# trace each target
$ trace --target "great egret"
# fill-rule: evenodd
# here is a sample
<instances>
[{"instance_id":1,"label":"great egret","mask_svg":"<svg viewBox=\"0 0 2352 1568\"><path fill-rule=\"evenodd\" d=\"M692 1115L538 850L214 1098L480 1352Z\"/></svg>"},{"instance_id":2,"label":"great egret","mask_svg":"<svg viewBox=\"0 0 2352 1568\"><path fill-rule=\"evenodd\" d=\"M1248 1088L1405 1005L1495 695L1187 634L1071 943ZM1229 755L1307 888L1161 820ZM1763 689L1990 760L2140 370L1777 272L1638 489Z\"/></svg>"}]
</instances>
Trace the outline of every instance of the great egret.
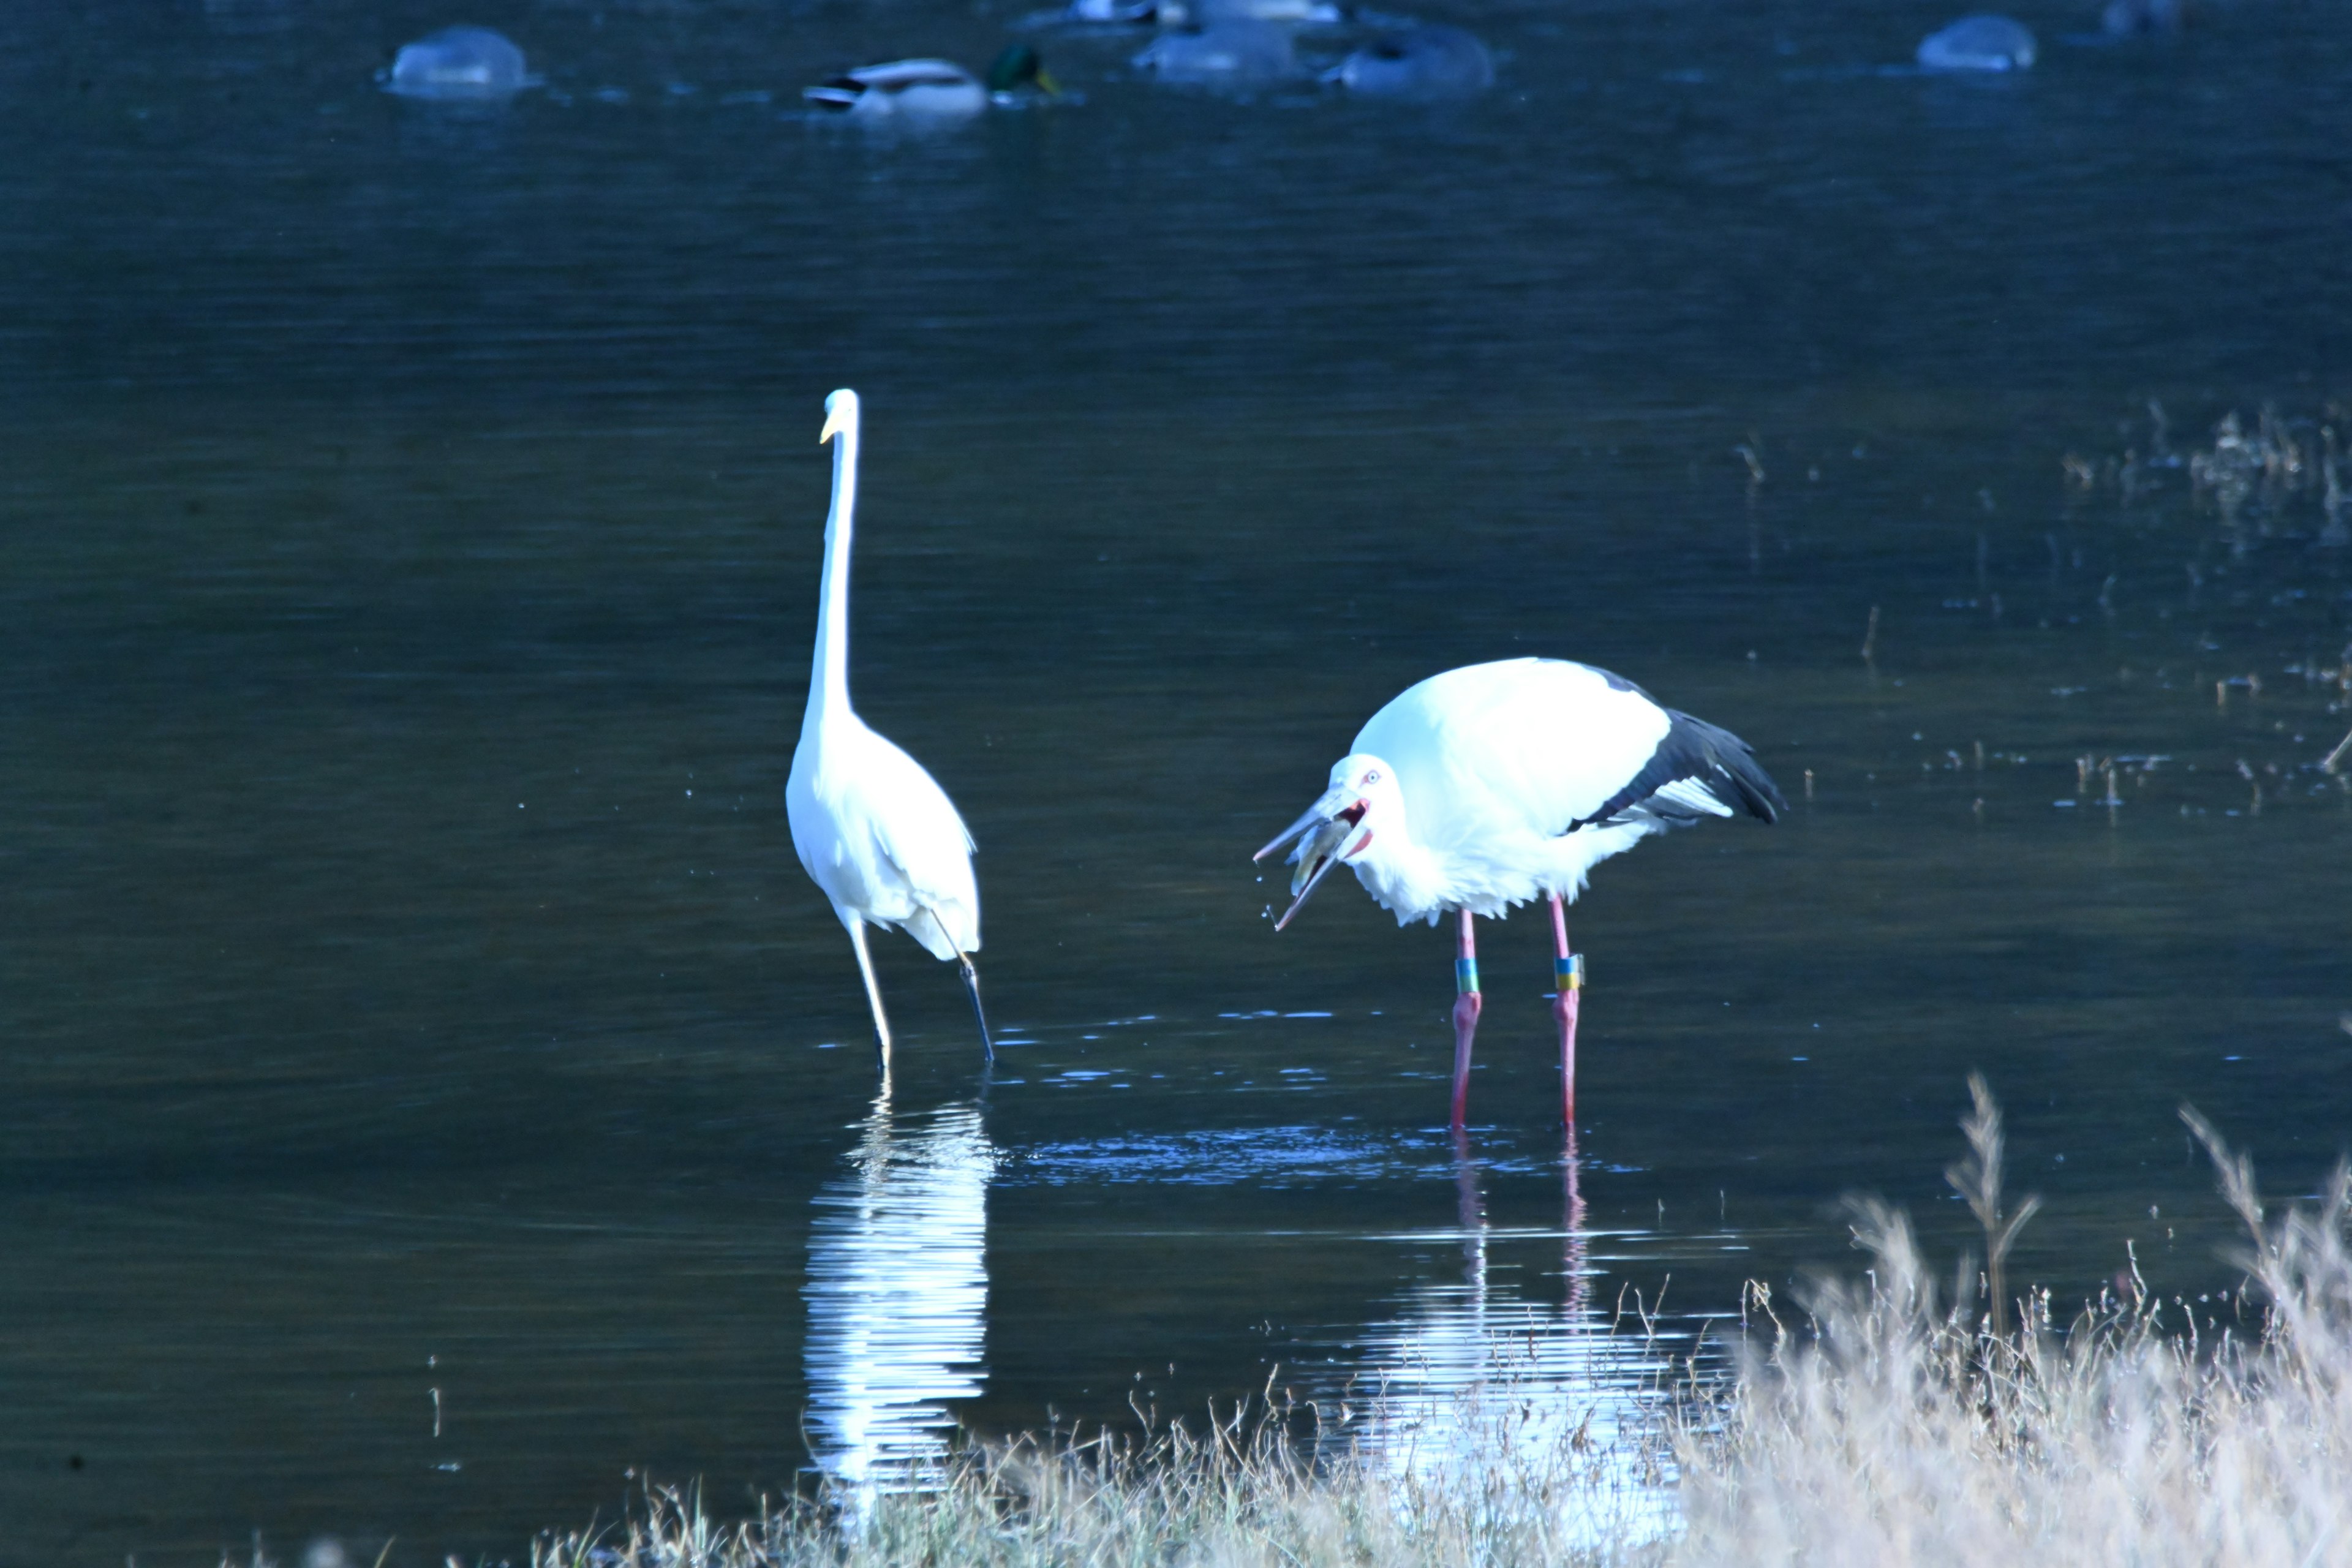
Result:
<instances>
[{"instance_id":1,"label":"great egret","mask_svg":"<svg viewBox=\"0 0 2352 1568\"><path fill-rule=\"evenodd\" d=\"M1323 79L1360 95L1422 100L1468 97L1483 91L1494 84L1494 66L1488 50L1473 34L1451 26L1429 25L1383 34L1348 56Z\"/></svg>"},{"instance_id":2,"label":"great egret","mask_svg":"<svg viewBox=\"0 0 2352 1568\"><path fill-rule=\"evenodd\" d=\"M786 790L788 816L796 853L849 933L873 1013L882 1071L890 1068L891 1036L868 950L866 926L899 927L938 959L956 959L975 1011L988 1060L994 1058L971 953L980 949L980 903L971 861L973 843L952 802L926 771L899 747L869 728L851 708L847 681L848 586L860 434L860 402L854 390L830 393L820 442L835 442L816 639L808 700Z\"/></svg>"},{"instance_id":3,"label":"great egret","mask_svg":"<svg viewBox=\"0 0 2352 1568\"><path fill-rule=\"evenodd\" d=\"M2037 59L2036 37L2026 26L2006 16L1987 14L1967 16L1926 37L1916 49L1916 62L1926 69L1949 71L2007 71L2030 69Z\"/></svg>"},{"instance_id":4,"label":"great egret","mask_svg":"<svg viewBox=\"0 0 2352 1568\"><path fill-rule=\"evenodd\" d=\"M803 89L803 97L823 110L843 113L858 120L901 120L937 122L968 119L982 112L992 102L1027 86L1051 95L1059 89L1033 47L1013 44L1000 53L984 83L961 66L942 59L911 58L854 68Z\"/></svg>"},{"instance_id":5,"label":"great egret","mask_svg":"<svg viewBox=\"0 0 2352 1568\"><path fill-rule=\"evenodd\" d=\"M1554 1009L1561 1037L1564 1114L1573 1126L1574 1046L1583 962L1570 950L1563 907L1580 891L1591 867L1654 833L1743 811L1770 824L1787 804L1743 741L1725 731L1662 706L1624 678L1573 662L1529 658L1457 668L1417 683L1376 712L1333 770L1326 795L1253 858L1261 860L1296 838L1294 902L1275 927L1285 928L1334 866L1347 862L1373 899L1404 922L1459 912L1453 1126L1464 1124L1473 1037L1481 1008L1472 917L1496 917L1540 895L1549 900L1556 945Z\"/></svg>"}]
</instances>

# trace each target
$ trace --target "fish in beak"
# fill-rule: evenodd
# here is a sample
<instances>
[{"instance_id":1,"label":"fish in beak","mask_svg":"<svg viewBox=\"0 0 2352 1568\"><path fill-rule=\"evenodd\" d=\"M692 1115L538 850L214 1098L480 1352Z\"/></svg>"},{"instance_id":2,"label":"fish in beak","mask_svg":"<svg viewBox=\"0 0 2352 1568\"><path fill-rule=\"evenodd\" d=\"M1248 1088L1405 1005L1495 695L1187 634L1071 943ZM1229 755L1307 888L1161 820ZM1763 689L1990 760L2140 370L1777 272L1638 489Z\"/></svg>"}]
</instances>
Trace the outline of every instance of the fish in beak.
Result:
<instances>
[{"instance_id":1,"label":"fish in beak","mask_svg":"<svg viewBox=\"0 0 2352 1568\"><path fill-rule=\"evenodd\" d=\"M1333 868L1360 852L1371 842L1371 831L1361 825L1370 803L1338 790L1329 793L1252 858L1258 862L1295 838L1299 841L1287 858L1296 868L1291 885L1295 901L1275 925L1277 931L1285 928Z\"/></svg>"}]
</instances>

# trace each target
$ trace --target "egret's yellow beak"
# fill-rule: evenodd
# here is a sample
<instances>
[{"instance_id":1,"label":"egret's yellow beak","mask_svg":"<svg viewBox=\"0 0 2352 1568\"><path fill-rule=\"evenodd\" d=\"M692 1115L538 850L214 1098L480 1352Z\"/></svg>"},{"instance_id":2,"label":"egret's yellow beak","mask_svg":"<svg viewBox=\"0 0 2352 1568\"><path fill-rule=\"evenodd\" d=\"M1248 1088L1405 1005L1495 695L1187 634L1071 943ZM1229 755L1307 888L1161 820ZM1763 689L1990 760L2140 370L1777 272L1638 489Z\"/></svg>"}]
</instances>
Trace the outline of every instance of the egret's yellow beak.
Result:
<instances>
[{"instance_id":1,"label":"egret's yellow beak","mask_svg":"<svg viewBox=\"0 0 2352 1568\"><path fill-rule=\"evenodd\" d=\"M1058 96L1062 90L1057 83L1047 71L1041 66L1035 74L1034 82L1039 90L1049 96Z\"/></svg>"},{"instance_id":2,"label":"egret's yellow beak","mask_svg":"<svg viewBox=\"0 0 2352 1568\"><path fill-rule=\"evenodd\" d=\"M829 442L846 429L847 422L840 409L830 409L820 435L820 446Z\"/></svg>"}]
</instances>

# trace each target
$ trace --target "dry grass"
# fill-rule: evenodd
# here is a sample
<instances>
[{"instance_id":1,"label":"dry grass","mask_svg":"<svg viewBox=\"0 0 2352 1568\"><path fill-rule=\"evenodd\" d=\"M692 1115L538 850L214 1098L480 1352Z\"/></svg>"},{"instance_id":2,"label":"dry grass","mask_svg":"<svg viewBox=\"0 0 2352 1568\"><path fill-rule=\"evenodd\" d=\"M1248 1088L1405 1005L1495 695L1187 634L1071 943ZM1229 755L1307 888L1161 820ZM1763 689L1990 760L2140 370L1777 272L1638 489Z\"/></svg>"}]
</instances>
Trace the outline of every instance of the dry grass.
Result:
<instances>
[{"instance_id":1,"label":"dry grass","mask_svg":"<svg viewBox=\"0 0 2352 1568\"><path fill-rule=\"evenodd\" d=\"M1999 1114L1982 1092L1967 1127L1972 1156L1949 1173L1985 1223L1988 1268L1963 1259L1958 1300L1943 1302L1904 1216L1874 1202L1856 1205L1855 1235L1874 1261L1863 1280L1822 1285L1806 1315L1785 1327L1760 1289L1724 1379L1675 1393L1602 1442L1498 1388L1450 1417L1460 1440L1415 1457L1349 1441L1327 1411L1320 1441L1296 1442L1297 1411L1120 1440L973 1447L917 1489L845 1508L841 1499L801 1502L722 1530L688 1499L660 1494L626 1527L543 1539L532 1557L542 1568L760 1568L785 1564L1073 1564L1322 1565L1585 1563L2018 1564L2352 1565L2352 1176L2341 1169L2317 1207L2266 1213L2248 1166L2191 1114L2247 1231L2246 1281L2229 1327L2177 1320L2143 1290L2104 1299L2061 1323L2046 1293L2029 1291L2000 1317L1979 1302L2031 1203L2002 1212Z\"/></svg>"},{"instance_id":2,"label":"dry grass","mask_svg":"<svg viewBox=\"0 0 2352 1568\"><path fill-rule=\"evenodd\" d=\"M1685 1434L1681 1494L1688 1528L1672 1560L1690 1563L1965 1564L2032 1562L2223 1565L2352 1563L2352 1258L2345 1245L2352 1181L2341 1167L2318 1209L2266 1216L2248 1166L2193 1116L2249 1234L2241 1330L2171 1321L2146 1292L2098 1301L2062 1327L2045 1293L2028 1294L2017 1332L1996 1334L1988 1314L1935 1305L1933 1283L1901 1214L1864 1205L1855 1231L1876 1262L1866 1285L1832 1289L1815 1310L1813 1335L1785 1335L1737 1381L1717 1429Z\"/></svg>"},{"instance_id":3,"label":"dry grass","mask_svg":"<svg viewBox=\"0 0 2352 1568\"><path fill-rule=\"evenodd\" d=\"M2179 453L2170 444L2170 423L2161 405L2150 401L2146 447L2130 445L2120 457L2088 458L2069 451L2061 461L2069 482L2084 492L2112 489L2127 506L2173 487L2185 469L2194 500L2216 510L2234 534L2250 515L2263 533L2271 522L2315 506L2321 519L2320 542L2337 546L2352 541L2352 455L2342 451L2338 433L2347 411L2331 402L2318 419L2284 417L2274 406L2264 405L2250 430L2234 409L2215 425L2209 440Z\"/></svg>"},{"instance_id":4,"label":"dry grass","mask_svg":"<svg viewBox=\"0 0 2352 1568\"><path fill-rule=\"evenodd\" d=\"M761 1568L788 1564L1071 1564L1326 1565L1412 1563L1605 1563L1654 1561L1664 1516L1664 1441L1621 1447L1523 1439L1549 1426L1505 1395L1486 1409L1454 1414L1476 1439L1406 1463L1344 1447L1315 1462L1283 1412L1238 1413L1203 1432L1176 1427L1140 1441L1022 1442L970 1450L926 1479L927 1485L846 1504L840 1499L804 1502L721 1531L686 1496L656 1493L645 1516L620 1530L543 1539L532 1555L538 1568Z\"/></svg>"}]
</instances>

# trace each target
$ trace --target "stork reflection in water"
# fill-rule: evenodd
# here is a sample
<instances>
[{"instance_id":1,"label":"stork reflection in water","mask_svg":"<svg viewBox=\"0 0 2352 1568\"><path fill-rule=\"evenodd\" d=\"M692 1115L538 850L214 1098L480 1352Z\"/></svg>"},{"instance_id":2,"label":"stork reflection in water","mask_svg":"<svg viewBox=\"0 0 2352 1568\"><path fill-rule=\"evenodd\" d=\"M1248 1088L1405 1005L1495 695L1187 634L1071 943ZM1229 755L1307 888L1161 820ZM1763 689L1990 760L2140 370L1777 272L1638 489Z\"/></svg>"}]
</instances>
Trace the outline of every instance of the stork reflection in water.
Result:
<instances>
[{"instance_id":1,"label":"stork reflection in water","mask_svg":"<svg viewBox=\"0 0 2352 1568\"><path fill-rule=\"evenodd\" d=\"M1528 1292L1502 1282L1517 1269L1495 1258L1496 1243L1538 1242L1550 1231L1494 1227L1465 1134L1454 1134L1454 1175L1463 1269L1461 1280L1418 1284L1397 1318L1371 1327L1352 1394L1370 1400L1352 1441L1374 1466L1428 1486L1487 1486L1498 1439L1512 1452L1559 1454L1587 1470L1592 1510L1583 1522L1597 1544L1653 1540L1672 1522L1672 1498L1656 1485L1640 1445L1645 1392L1662 1367L1641 1341L1617 1335L1591 1301L1590 1238L1572 1130L1563 1163L1560 1294Z\"/></svg>"},{"instance_id":2,"label":"stork reflection in water","mask_svg":"<svg viewBox=\"0 0 2352 1568\"><path fill-rule=\"evenodd\" d=\"M816 1198L804 1294L809 1309L804 1353L808 1391L808 1437L816 1467L855 1515L883 1493L921 1484L926 1471L944 1458L955 1423L952 1402L978 1397L985 1384L986 1196L998 1157L975 1102L949 1104L920 1117L897 1114L887 1084L862 1123L858 1143L847 1153L850 1173L826 1184Z\"/></svg>"}]
</instances>

